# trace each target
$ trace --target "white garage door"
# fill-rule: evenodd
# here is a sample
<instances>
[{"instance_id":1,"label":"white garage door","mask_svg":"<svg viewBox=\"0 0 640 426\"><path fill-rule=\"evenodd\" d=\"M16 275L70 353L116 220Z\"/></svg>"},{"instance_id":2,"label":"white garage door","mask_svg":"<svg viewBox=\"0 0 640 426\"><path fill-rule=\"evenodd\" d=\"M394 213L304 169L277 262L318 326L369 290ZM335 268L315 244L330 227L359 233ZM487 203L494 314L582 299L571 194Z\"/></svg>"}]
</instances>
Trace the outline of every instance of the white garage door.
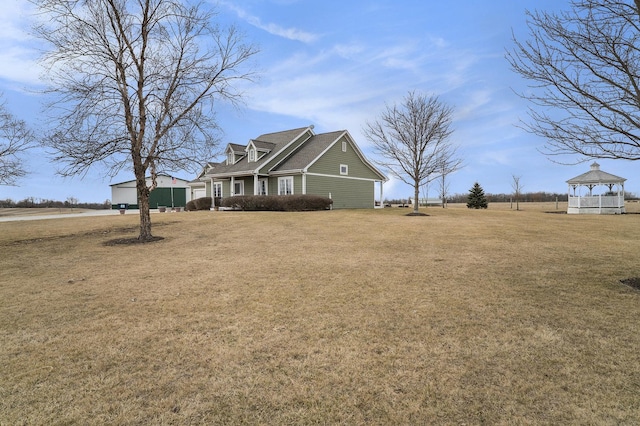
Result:
<instances>
[{"instance_id":1,"label":"white garage door","mask_svg":"<svg viewBox=\"0 0 640 426\"><path fill-rule=\"evenodd\" d=\"M204 189L194 189L193 194L193 198L196 199L201 198L206 196L206 190Z\"/></svg>"}]
</instances>

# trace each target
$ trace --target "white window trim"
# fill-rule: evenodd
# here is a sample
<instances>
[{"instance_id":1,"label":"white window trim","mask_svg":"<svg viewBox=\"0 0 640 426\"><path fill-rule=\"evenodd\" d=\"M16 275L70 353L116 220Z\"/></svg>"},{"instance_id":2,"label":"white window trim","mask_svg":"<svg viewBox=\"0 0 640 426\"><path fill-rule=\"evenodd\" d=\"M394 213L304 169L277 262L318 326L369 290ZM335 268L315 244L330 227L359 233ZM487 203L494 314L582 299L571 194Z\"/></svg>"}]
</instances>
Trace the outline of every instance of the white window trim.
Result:
<instances>
[{"instance_id":1,"label":"white window trim","mask_svg":"<svg viewBox=\"0 0 640 426\"><path fill-rule=\"evenodd\" d=\"M340 164L340 175L348 175L348 165L344 164Z\"/></svg>"},{"instance_id":2,"label":"white window trim","mask_svg":"<svg viewBox=\"0 0 640 426\"><path fill-rule=\"evenodd\" d=\"M227 155L227 164L230 165L234 164L234 156L233 152L228 152Z\"/></svg>"},{"instance_id":3,"label":"white window trim","mask_svg":"<svg viewBox=\"0 0 640 426\"><path fill-rule=\"evenodd\" d=\"M244 181L242 180L238 180L234 182L233 191L234 191L234 195L244 195ZM235 191L236 185L239 185L240 187L240 193L239 193Z\"/></svg>"},{"instance_id":4,"label":"white window trim","mask_svg":"<svg viewBox=\"0 0 640 426\"><path fill-rule=\"evenodd\" d=\"M268 178L260 178L258 181L259 189L258 191L259 195L268 195ZM263 183L264 185L264 194L260 194L262 187Z\"/></svg>"},{"instance_id":5,"label":"white window trim","mask_svg":"<svg viewBox=\"0 0 640 426\"><path fill-rule=\"evenodd\" d=\"M256 153L254 149L250 149L249 152L249 157L248 161L251 162L257 161L256 160Z\"/></svg>"},{"instance_id":6,"label":"white window trim","mask_svg":"<svg viewBox=\"0 0 640 426\"><path fill-rule=\"evenodd\" d=\"M223 186L222 182L214 182L213 185L213 194L214 198L217 197L222 197L223 195ZM219 188L219 195L215 194L217 193L216 188Z\"/></svg>"},{"instance_id":7,"label":"white window trim","mask_svg":"<svg viewBox=\"0 0 640 426\"><path fill-rule=\"evenodd\" d=\"M347 150L347 143L346 141L342 141L342 152L346 152Z\"/></svg>"},{"instance_id":8,"label":"white window trim","mask_svg":"<svg viewBox=\"0 0 640 426\"><path fill-rule=\"evenodd\" d=\"M293 195L294 193L294 183L293 176L286 176L284 177L278 177L278 195ZM286 181L290 182L290 188L291 192L288 194L283 194L281 188L282 190L281 182L284 182L282 181ZM286 183L285 185L285 190L286 188Z\"/></svg>"}]
</instances>

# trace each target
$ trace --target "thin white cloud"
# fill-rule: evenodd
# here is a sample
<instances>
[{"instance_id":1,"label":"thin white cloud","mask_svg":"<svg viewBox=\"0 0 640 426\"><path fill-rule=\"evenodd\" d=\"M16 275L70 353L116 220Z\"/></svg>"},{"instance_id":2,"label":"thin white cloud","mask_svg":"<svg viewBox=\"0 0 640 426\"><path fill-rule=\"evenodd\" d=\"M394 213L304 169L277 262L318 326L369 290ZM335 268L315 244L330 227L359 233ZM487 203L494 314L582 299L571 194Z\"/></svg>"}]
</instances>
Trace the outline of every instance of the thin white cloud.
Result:
<instances>
[{"instance_id":1,"label":"thin white cloud","mask_svg":"<svg viewBox=\"0 0 640 426\"><path fill-rule=\"evenodd\" d=\"M298 50L266 67L261 85L251 88L251 99L247 102L249 109L308 120L320 127L347 129L357 138L366 122L375 119L386 103L393 103L400 100L410 90L416 89L438 94L450 89L453 60L443 65L439 56L432 53L439 48L416 40L405 40L401 42L396 41L392 44L383 45L378 43L368 45L362 42L338 43L331 48L318 51L314 54ZM466 68L472 66L474 61L467 58L459 61L460 65L455 67L460 74L459 80L463 80ZM487 101L483 99L483 94L478 93L469 109L474 111ZM457 56L451 49L446 49L446 56ZM359 140L360 144L368 145L366 141Z\"/></svg>"},{"instance_id":2,"label":"thin white cloud","mask_svg":"<svg viewBox=\"0 0 640 426\"><path fill-rule=\"evenodd\" d=\"M263 23L259 17L250 14L243 9L235 5L228 2L220 2L220 3L236 13L238 17L244 20L250 24L273 35L291 40L298 41L305 43L311 43L317 40L320 36L295 28L286 28L274 23Z\"/></svg>"},{"instance_id":3,"label":"thin white cloud","mask_svg":"<svg viewBox=\"0 0 640 426\"><path fill-rule=\"evenodd\" d=\"M355 59L361 54L365 51L365 47L361 44L357 43L352 43L350 44L338 44L333 47L332 52L336 54L340 57L346 59Z\"/></svg>"},{"instance_id":4,"label":"thin white cloud","mask_svg":"<svg viewBox=\"0 0 640 426\"><path fill-rule=\"evenodd\" d=\"M29 33L30 21L34 9L29 2L14 0L5 0L0 11L0 62L2 66L0 70L0 78L12 83L27 84L38 84L41 70L37 62L39 54L35 47L36 40Z\"/></svg>"}]
</instances>

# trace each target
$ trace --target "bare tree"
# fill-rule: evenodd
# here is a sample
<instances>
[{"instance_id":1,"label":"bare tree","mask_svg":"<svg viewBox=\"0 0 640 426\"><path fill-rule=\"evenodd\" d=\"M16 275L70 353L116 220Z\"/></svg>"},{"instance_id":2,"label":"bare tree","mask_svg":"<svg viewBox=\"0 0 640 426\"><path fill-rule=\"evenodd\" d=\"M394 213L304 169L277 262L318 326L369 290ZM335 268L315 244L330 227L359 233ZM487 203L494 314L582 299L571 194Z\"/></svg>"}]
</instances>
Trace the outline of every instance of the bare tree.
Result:
<instances>
[{"instance_id":1,"label":"bare tree","mask_svg":"<svg viewBox=\"0 0 640 426\"><path fill-rule=\"evenodd\" d=\"M442 198L442 207L446 208L446 199L449 188L449 184L446 180L447 176L463 167L462 159L459 158L457 151L458 147L448 143L443 152L440 168L438 171L439 175L437 177L439 180L439 184L440 194Z\"/></svg>"},{"instance_id":2,"label":"bare tree","mask_svg":"<svg viewBox=\"0 0 640 426\"><path fill-rule=\"evenodd\" d=\"M212 156L218 143L219 131L214 112L215 103L224 100L239 103L243 94L234 88L234 83L253 79L252 70L243 70L257 50L252 46L243 43L243 38L235 28L222 29L214 24L214 14L202 5L174 0L41 0L36 2L44 19L36 29L38 35L52 46L44 58L54 99L49 108L54 125L45 142L55 151L55 159L65 166L59 171L63 175L85 175L91 166L101 163L112 177L124 169L131 170L135 177L140 214L140 241L152 240L148 195L156 187L157 173L184 170L195 172Z\"/></svg>"},{"instance_id":3,"label":"bare tree","mask_svg":"<svg viewBox=\"0 0 640 426\"><path fill-rule=\"evenodd\" d=\"M450 187L450 183L447 180L447 173L442 173L439 179L439 190L442 202L442 208L446 208L447 206L447 200L448 192Z\"/></svg>"},{"instance_id":4,"label":"bare tree","mask_svg":"<svg viewBox=\"0 0 640 426\"><path fill-rule=\"evenodd\" d=\"M521 183L521 176L512 175L512 188L514 191L514 196L516 203L516 210L520 211L519 210L519 199L522 192L523 187Z\"/></svg>"},{"instance_id":5,"label":"bare tree","mask_svg":"<svg viewBox=\"0 0 640 426\"><path fill-rule=\"evenodd\" d=\"M640 160L640 1L612 0L573 0L570 11L557 14L541 12L528 12L529 41L521 42L514 37L515 48L506 54L513 70L531 82L531 88L520 95L534 105L529 110L530 120L524 128L548 140L544 150L549 155L577 154L584 157L635 160Z\"/></svg>"},{"instance_id":6,"label":"bare tree","mask_svg":"<svg viewBox=\"0 0 640 426\"><path fill-rule=\"evenodd\" d=\"M375 162L389 170L391 174L414 188L414 214L419 212L419 190L421 185L437 176L447 162L453 163L455 151L451 149L449 138L451 134L452 109L444 104L435 96L429 97L410 91L400 106L388 106L376 121L367 124L363 131L368 140L372 141L379 159Z\"/></svg>"},{"instance_id":7,"label":"bare tree","mask_svg":"<svg viewBox=\"0 0 640 426\"><path fill-rule=\"evenodd\" d=\"M32 146L33 140L33 135L24 121L17 119L8 111L4 102L0 102L0 185L15 185L19 178L24 177L27 172L23 159L21 155Z\"/></svg>"}]
</instances>

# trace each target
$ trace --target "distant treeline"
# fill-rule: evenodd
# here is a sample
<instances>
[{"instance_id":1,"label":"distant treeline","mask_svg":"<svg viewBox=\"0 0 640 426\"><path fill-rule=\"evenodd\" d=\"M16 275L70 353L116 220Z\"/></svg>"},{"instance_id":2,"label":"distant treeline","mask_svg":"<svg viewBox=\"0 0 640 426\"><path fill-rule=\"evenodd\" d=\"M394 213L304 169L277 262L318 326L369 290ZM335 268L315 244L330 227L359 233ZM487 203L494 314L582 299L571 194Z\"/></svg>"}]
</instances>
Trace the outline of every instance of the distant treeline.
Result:
<instances>
[{"instance_id":1,"label":"distant treeline","mask_svg":"<svg viewBox=\"0 0 640 426\"><path fill-rule=\"evenodd\" d=\"M536 192L532 192L519 194L518 198L520 202L556 202L554 201L564 202L568 201L568 194L566 193L558 194L560 193ZM514 194L486 194L487 202L505 202L516 201ZM449 202L458 203L466 203L468 194L456 194L448 199Z\"/></svg>"},{"instance_id":2,"label":"distant treeline","mask_svg":"<svg viewBox=\"0 0 640 426\"><path fill-rule=\"evenodd\" d=\"M101 203L82 203L74 198L70 198L65 201L60 201L34 198L33 196L17 202L10 199L0 200L0 208L73 208L94 209L98 210L105 209L111 209L111 200L108 199Z\"/></svg>"},{"instance_id":3,"label":"distant treeline","mask_svg":"<svg viewBox=\"0 0 640 426\"><path fill-rule=\"evenodd\" d=\"M568 202L568 193L563 193L531 192L529 193L523 193L519 195L519 202L555 202L556 200L560 202ZM485 194L488 202L505 202L516 201L514 194ZM447 203L466 203L467 201L468 194L455 194L447 197ZM408 199L390 199L385 200L385 204L407 204L409 203ZM630 200L639 198L634 193L625 193L625 199Z\"/></svg>"}]
</instances>

